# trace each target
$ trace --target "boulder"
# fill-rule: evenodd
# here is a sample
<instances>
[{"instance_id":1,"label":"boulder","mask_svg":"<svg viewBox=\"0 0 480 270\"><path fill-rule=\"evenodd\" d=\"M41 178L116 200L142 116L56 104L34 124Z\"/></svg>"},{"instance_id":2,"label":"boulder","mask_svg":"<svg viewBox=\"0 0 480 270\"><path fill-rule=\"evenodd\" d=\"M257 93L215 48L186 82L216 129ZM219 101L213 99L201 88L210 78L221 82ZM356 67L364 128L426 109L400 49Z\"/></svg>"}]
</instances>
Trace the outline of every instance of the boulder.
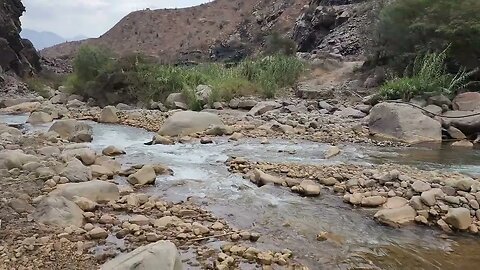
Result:
<instances>
[{"instance_id":1,"label":"boulder","mask_svg":"<svg viewBox=\"0 0 480 270\"><path fill-rule=\"evenodd\" d=\"M336 156L340 154L341 152L340 148L336 146L332 146L326 151L325 156L326 157L324 158L329 159Z\"/></svg>"},{"instance_id":2,"label":"boulder","mask_svg":"<svg viewBox=\"0 0 480 270\"><path fill-rule=\"evenodd\" d=\"M87 232L87 235L92 239L104 239L108 237L108 233L105 229L98 227L97 227Z\"/></svg>"},{"instance_id":3,"label":"boulder","mask_svg":"<svg viewBox=\"0 0 480 270\"><path fill-rule=\"evenodd\" d=\"M195 90L195 95L198 101L199 101L203 104L207 104L209 101L209 99L213 91L211 87L206 85L198 85Z\"/></svg>"},{"instance_id":4,"label":"boulder","mask_svg":"<svg viewBox=\"0 0 480 270\"><path fill-rule=\"evenodd\" d=\"M364 118L366 115L367 114L359 110L349 107L348 107L341 110L336 111L334 114L335 115L346 118L355 118L357 119Z\"/></svg>"},{"instance_id":5,"label":"boulder","mask_svg":"<svg viewBox=\"0 0 480 270\"><path fill-rule=\"evenodd\" d=\"M60 196L52 196L50 195L41 200L37 206L33 214L33 217L36 222L42 223L48 225L63 227L67 227L72 225L77 227L81 227L83 223L83 211L74 202L69 200L64 197Z\"/></svg>"},{"instance_id":6,"label":"boulder","mask_svg":"<svg viewBox=\"0 0 480 270\"><path fill-rule=\"evenodd\" d=\"M261 115L269 111L280 108L282 105L274 101L264 101L256 104L248 113L248 114L253 116L260 115Z\"/></svg>"},{"instance_id":7,"label":"boulder","mask_svg":"<svg viewBox=\"0 0 480 270\"><path fill-rule=\"evenodd\" d=\"M108 156L114 156L123 155L127 153L122 149L118 148L114 146L110 145L102 150L102 154Z\"/></svg>"},{"instance_id":8,"label":"boulder","mask_svg":"<svg viewBox=\"0 0 480 270\"><path fill-rule=\"evenodd\" d=\"M156 176L155 170L153 166L149 165L145 165L135 173L129 176L127 180L130 184L135 185L143 185L153 183L155 182Z\"/></svg>"},{"instance_id":9,"label":"boulder","mask_svg":"<svg viewBox=\"0 0 480 270\"><path fill-rule=\"evenodd\" d=\"M52 122L53 120L52 116L50 114L43 112L32 112L27 120L27 123L34 124L40 124Z\"/></svg>"},{"instance_id":10,"label":"boulder","mask_svg":"<svg viewBox=\"0 0 480 270\"><path fill-rule=\"evenodd\" d=\"M152 140L152 144L155 145L159 144L164 145L173 145L175 144L174 141L167 137L159 135L160 134L155 134Z\"/></svg>"},{"instance_id":11,"label":"boulder","mask_svg":"<svg viewBox=\"0 0 480 270\"><path fill-rule=\"evenodd\" d=\"M438 188L434 188L424 192L423 191L420 197L422 202L426 205L431 206L435 205L437 199L443 199L445 196L444 192L440 189Z\"/></svg>"},{"instance_id":12,"label":"boulder","mask_svg":"<svg viewBox=\"0 0 480 270\"><path fill-rule=\"evenodd\" d=\"M409 202L408 200L402 197L391 197L393 198L388 198L386 202L383 206L383 208L390 209L400 208L408 204Z\"/></svg>"},{"instance_id":13,"label":"boulder","mask_svg":"<svg viewBox=\"0 0 480 270\"><path fill-rule=\"evenodd\" d=\"M450 208L446 216L445 221L448 224L457 229L464 230L468 229L468 228L472 223L472 219L470 215L470 210L462 207L463 208Z\"/></svg>"},{"instance_id":14,"label":"boulder","mask_svg":"<svg viewBox=\"0 0 480 270\"><path fill-rule=\"evenodd\" d=\"M374 106L370 113L369 126L371 134L378 136L401 141L408 143L432 142L440 142L442 138L441 124L437 121L423 114L421 110L412 107L404 104L381 103Z\"/></svg>"},{"instance_id":15,"label":"boulder","mask_svg":"<svg viewBox=\"0 0 480 270\"><path fill-rule=\"evenodd\" d=\"M82 197L78 197L76 195L73 199L74 202L84 211L92 211L97 207L97 203L90 200L90 199Z\"/></svg>"},{"instance_id":16,"label":"boulder","mask_svg":"<svg viewBox=\"0 0 480 270\"><path fill-rule=\"evenodd\" d=\"M369 207L377 207L384 204L387 200L385 197L381 196L369 196L371 197L366 197L362 198L361 203L362 206Z\"/></svg>"},{"instance_id":17,"label":"boulder","mask_svg":"<svg viewBox=\"0 0 480 270\"><path fill-rule=\"evenodd\" d=\"M442 109L442 108L436 105L431 104L423 108L425 110L429 113L436 115L437 115L441 114L443 110Z\"/></svg>"},{"instance_id":18,"label":"boulder","mask_svg":"<svg viewBox=\"0 0 480 270\"><path fill-rule=\"evenodd\" d=\"M107 178L112 178L115 174L113 171L106 167L99 165L95 165L95 164L90 166L92 172L92 176L96 178L99 178L103 176L107 176Z\"/></svg>"},{"instance_id":19,"label":"boulder","mask_svg":"<svg viewBox=\"0 0 480 270\"><path fill-rule=\"evenodd\" d=\"M316 196L320 195L321 189L320 185L319 185L315 182L311 180L303 180L300 184L301 193L308 196Z\"/></svg>"},{"instance_id":20,"label":"boulder","mask_svg":"<svg viewBox=\"0 0 480 270\"><path fill-rule=\"evenodd\" d=\"M451 126L446 130L449 136L454 139L463 140L467 138L463 132L462 132L458 129L452 126Z\"/></svg>"},{"instance_id":21,"label":"boulder","mask_svg":"<svg viewBox=\"0 0 480 270\"><path fill-rule=\"evenodd\" d=\"M454 110L463 111L471 111L480 110L480 93L476 92L467 92L459 94L455 97L452 103L453 108Z\"/></svg>"},{"instance_id":22,"label":"boulder","mask_svg":"<svg viewBox=\"0 0 480 270\"><path fill-rule=\"evenodd\" d=\"M118 162L117 161L105 156L101 156L96 158L95 163L97 165L99 165L108 169L114 173L115 174L119 173L121 169L121 164Z\"/></svg>"},{"instance_id":23,"label":"boulder","mask_svg":"<svg viewBox=\"0 0 480 270\"><path fill-rule=\"evenodd\" d=\"M35 156L26 154L21 150L2 150L4 151L0 151L0 169L5 169L9 170L15 168L17 168L22 169L25 164L32 162L39 162L39 158Z\"/></svg>"},{"instance_id":24,"label":"boulder","mask_svg":"<svg viewBox=\"0 0 480 270\"><path fill-rule=\"evenodd\" d=\"M416 180L412 185L412 189L416 192L421 193L427 191L431 189L431 185L430 184L420 180Z\"/></svg>"},{"instance_id":25,"label":"boulder","mask_svg":"<svg viewBox=\"0 0 480 270\"><path fill-rule=\"evenodd\" d=\"M158 133L163 136L183 136L205 131L211 126L222 126L224 125L220 118L215 114L204 112L182 111L184 112L178 112L169 117L161 128Z\"/></svg>"},{"instance_id":26,"label":"boulder","mask_svg":"<svg viewBox=\"0 0 480 270\"><path fill-rule=\"evenodd\" d=\"M96 155L95 151L89 148L80 148L76 149L67 149L62 152L61 157L65 162L69 162L72 158L76 158L80 160L84 165L88 166L94 164L94 163L96 159Z\"/></svg>"},{"instance_id":27,"label":"boulder","mask_svg":"<svg viewBox=\"0 0 480 270\"><path fill-rule=\"evenodd\" d=\"M90 168L85 166L80 160L76 159L73 159L68 162L66 166L60 173L60 175L67 178L71 182L84 182L92 180L92 173Z\"/></svg>"},{"instance_id":28,"label":"boulder","mask_svg":"<svg viewBox=\"0 0 480 270\"><path fill-rule=\"evenodd\" d=\"M336 110L336 108L330 104L325 101L320 101L318 104L319 108L327 110L328 112L332 112Z\"/></svg>"},{"instance_id":29,"label":"boulder","mask_svg":"<svg viewBox=\"0 0 480 270\"><path fill-rule=\"evenodd\" d=\"M459 140L461 141L457 141L453 143L452 144L453 147L460 147L469 148L473 148L474 144L471 142L467 140Z\"/></svg>"},{"instance_id":30,"label":"boulder","mask_svg":"<svg viewBox=\"0 0 480 270\"><path fill-rule=\"evenodd\" d=\"M252 181L258 185L261 186L268 184L271 184L282 185L284 181L282 178L267 174L258 169L255 169L253 173L253 177Z\"/></svg>"},{"instance_id":31,"label":"boulder","mask_svg":"<svg viewBox=\"0 0 480 270\"><path fill-rule=\"evenodd\" d=\"M439 94L441 95L432 96L428 98L428 104L432 104L437 106L442 107L445 105L449 107L452 103L450 99L444 95L443 94Z\"/></svg>"},{"instance_id":32,"label":"boulder","mask_svg":"<svg viewBox=\"0 0 480 270\"><path fill-rule=\"evenodd\" d=\"M37 110L41 105L39 102L27 102L23 103L4 108L0 110L1 112L10 113L30 113Z\"/></svg>"},{"instance_id":33,"label":"boulder","mask_svg":"<svg viewBox=\"0 0 480 270\"><path fill-rule=\"evenodd\" d=\"M177 102L186 104L186 99L182 93L171 93L167 98L165 102L165 105L170 108L175 108L175 103Z\"/></svg>"},{"instance_id":34,"label":"boulder","mask_svg":"<svg viewBox=\"0 0 480 270\"><path fill-rule=\"evenodd\" d=\"M112 106L105 106L107 107L103 108L100 114L100 116L98 120L101 123L117 123L120 121L117 115L117 111L118 112L116 108Z\"/></svg>"},{"instance_id":35,"label":"boulder","mask_svg":"<svg viewBox=\"0 0 480 270\"><path fill-rule=\"evenodd\" d=\"M50 195L57 196L62 196L72 201L74 197L82 197L86 198L95 202L103 202L114 201L119 198L119 190L116 184L98 180L94 180L89 182L77 183L72 183L62 184L58 185L56 189L51 192Z\"/></svg>"},{"instance_id":36,"label":"boulder","mask_svg":"<svg viewBox=\"0 0 480 270\"><path fill-rule=\"evenodd\" d=\"M50 127L49 132L52 131L56 132L61 138L76 142L91 142L93 134L93 130L91 126L85 123L83 123L73 119L67 119L65 120L58 120Z\"/></svg>"},{"instance_id":37,"label":"boulder","mask_svg":"<svg viewBox=\"0 0 480 270\"><path fill-rule=\"evenodd\" d=\"M374 216L379 222L387 225L396 227L414 221L416 215L416 211L409 205L404 206L399 208L387 209L383 209L377 212Z\"/></svg>"},{"instance_id":38,"label":"boulder","mask_svg":"<svg viewBox=\"0 0 480 270\"><path fill-rule=\"evenodd\" d=\"M160 241L144 246L142 246L129 253L121 255L106 263L99 269L104 270L130 270L134 269L149 270L183 270L181 259L176 247L172 242L166 241Z\"/></svg>"},{"instance_id":39,"label":"boulder","mask_svg":"<svg viewBox=\"0 0 480 270\"><path fill-rule=\"evenodd\" d=\"M480 109L475 111L448 111L443 114L442 120L446 125L455 127L465 134L468 135L476 134L480 132ZM447 118L452 117L454 118Z\"/></svg>"}]
</instances>

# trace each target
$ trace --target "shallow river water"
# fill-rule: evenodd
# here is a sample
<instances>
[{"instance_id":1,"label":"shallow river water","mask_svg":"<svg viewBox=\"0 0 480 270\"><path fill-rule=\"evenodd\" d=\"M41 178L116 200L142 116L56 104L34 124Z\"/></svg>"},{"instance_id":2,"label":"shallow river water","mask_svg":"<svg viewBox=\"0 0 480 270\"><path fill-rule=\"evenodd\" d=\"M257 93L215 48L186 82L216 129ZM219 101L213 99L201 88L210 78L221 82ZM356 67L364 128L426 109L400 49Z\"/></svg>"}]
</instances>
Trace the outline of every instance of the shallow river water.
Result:
<instances>
[{"instance_id":1,"label":"shallow river water","mask_svg":"<svg viewBox=\"0 0 480 270\"><path fill-rule=\"evenodd\" d=\"M91 122L94 132L93 148L99 151L110 144L124 148L128 154L118 159L125 164L161 163L173 168L175 176L159 177L154 187L146 188L142 192L158 195L168 200L177 201L192 199L236 227L257 231L263 234L259 245L266 248L279 249L290 248L298 258L312 269L480 269L480 239L466 235L444 236L441 231L421 226L411 226L395 229L380 225L372 219L374 211L353 208L343 202L341 197L325 192L318 198L303 198L284 188L266 186L259 188L238 175L229 173L224 163L229 156L241 156L251 160L278 162L295 162L309 164L355 163L370 166L384 162L413 165L425 169L440 169L457 171L480 176L480 151L472 150L455 151L446 147L402 148L380 148L364 145L342 145L342 155L331 160L321 159L328 145L302 141L271 140L269 145L261 145L260 141L247 139L238 143L228 142L226 138L215 139L215 145L202 145L197 143L168 146L161 145L149 146L143 144L152 138L153 134L144 130L125 126L99 124ZM25 123L26 116L0 116L0 122L12 123ZM331 240L323 242L316 241L316 234L325 230L332 235ZM26 126L30 131L47 129L49 124L35 127Z\"/></svg>"}]
</instances>

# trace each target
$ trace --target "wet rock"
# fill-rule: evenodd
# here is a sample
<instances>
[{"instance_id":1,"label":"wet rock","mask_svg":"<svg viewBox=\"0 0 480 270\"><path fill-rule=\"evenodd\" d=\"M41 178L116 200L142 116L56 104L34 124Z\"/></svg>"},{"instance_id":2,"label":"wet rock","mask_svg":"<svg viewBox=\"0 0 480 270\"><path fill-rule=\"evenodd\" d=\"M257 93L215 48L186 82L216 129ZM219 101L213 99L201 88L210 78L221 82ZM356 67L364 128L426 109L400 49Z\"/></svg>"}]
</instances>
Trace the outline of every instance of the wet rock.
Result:
<instances>
[{"instance_id":1,"label":"wet rock","mask_svg":"<svg viewBox=\"0 0 480 270\"><path fill-rule=\"evenodd\" d=\"M374 106L370 112L369 127L372 134L391 139L399 140L404 142L411 143L429 142L432 141L440 142L442 139L441 128L441 124L437 121L423 114L421 110L403 104L381 103Z\"/></svg>"},{"instance_id":2,"label":"wet rock","mask_svg":"<svg viewBox=\"0 0 480 270\"><path fill-rule=\"evenodd\" d=\"M416 216L416 212L411 206L407 205L400 208L388 209L383 209L377 212L374 217L380 222L387 225L393 226L397 226L405 224L414 221Z\"/></svg>"},{"instance_id":3,"label":"wet rock","mask_svg":"<svg viewBox=\"0 0 480 270\"><path fill-rule=\"evenodd\" d=\"M222 126L213 126L207 130L205 132L206 135L219 136L227 135L231 135L235 132L234 131L231 127L220 125Z\"/></svg>"},{"instance_id":4,"label":"wet rock","mask_svg":"<svg viewBox=\"0 0 480 270\"><path fill-rule=\"evenodd\" d=\"M210 113L204 112L200 112L186 111L184 112L178 112L174 114L166 120L164 124L159 131L159 134L163 136L183 136L205 131L211 126L223 126L224 124L217 115Z\"/></svg>"},{"instance_id":5,"label":"wet rock","mask_svg":"<svg viewBox=\"0 0 480 270\"><path fill-rule=\"evenodd\" d=\"M321 187L315 182L311 180L303 180L300 184L300 190L302 194L309 196L316 196L320 195L321 189Z\"/></svg>"},{"instance_id":6,"label":"wet rock","mask_svg":"<svg viewBox=\"0 0 480 270\"><path fill-rule=\"evenodd\" d=\"M129 270L133 269L154 270L183 270L182 262L176 247L172 242L166 241L160 241L144 246L140 247L129 253L121 255L106 263L101 268L101 270Z\"/></svg>"},{"instance_id":7,"label":"wet rock","mask_svg":"<svg viewBox=\"0 0 480 270\"><path fill-rule=\"evenodd\" d=\"M453 227L457 229L464 230L468 229L472 222L472 219L470 215L470 211L466 208L450 208L445 218L445 222Z\"/></svg>"},{"instance_id":8,"label":"wet rock","mask_svg":"<svg viewBox=\"0 0 480 270\"><path fill-rule=\"evenodd\" d=\"M203 144L212 144L214 143L212 139L209 137L203 137L200 139L200 143Z\"/></svg>"},{"instance_id":9,"label":"wet rock","mask_svg":"<svg viewBox=\"0 0 480 270\"><path fill-rule=\"evenodd\" d=\"M449 226L443 219L439 219L437 222L437 224L442 230L446 232L450 232L452 231Z\"/></svg>"},{"instance_id":10,"label":"wet rock","mask_svg":"<svg viewBox=\"0 0 480 270\"><path fill-rule=\"evenodd\" d=\"M50 195L62 196L68 199L72 200L75 196L87 198L95 202L103 202L114 201L119 198L119 190L116 184L103 181L95 180L89 182L79 183L72 183L62 184L57 186L56 190L52 191Z\"/></svg>"},{"instance_id":11,"label":"wet rock","mask_svg":"<svg viewBox=\"0 0 480 270\"><path fill-rule=\"evenodd\" d=\"M56 226L65 227L73 225L79 227L83 226L83 211L73 202L68 200L64 197L60 196L47 196L39 202L33 214L33 217L35 221L43 224Z\"/></svg>"},{"instance_id":12,"label":"wet rock","mask_svg":"<svg viewBox=\"0 0 480 270\"><path fill-rule=\"evenodd\" d=\"M232 134L229 138L229 140L233 141L237 141L244 137L242 133L236 132Z\"/></svg>"},{"instance_id":13,"label":"wet rock","mask_svg":"<svg viewBox=\"0 0 480 270\"><path fill-rule=\"evenodd\" d=\"M463 140L459 141L452 143L452 146L456 147L473 148L473 143L467 140Z\"/></svg>"},{"instance_id":14,"label":"wet rock","mask_svg":"<svg viewBox=\"0 0 480 270\"><path fill-rule=\"evenodd\" d=\"M166 145L173 145L175 144L174 141L167 137L157 134L153 136L152 143L152 144L157 145L157 144Z\"/></svg>"},{"instance_id":15,"label":"wet rock","mask_svg":"<svg viewBox=\"0 0 480 270\"><path fill-rule=\"evenodd\" d=\"M336 146L331 146L327 151L325 154L325 158L328 159L329 159L340 154L341 152L340 148Z\"/></svg>"},{"instance_id":16,"label":"wet rock","mask_svg":"<svg viewBox=\"0 0 480 270\"><path fill-rule=\"evenodd\" d=\"M431 188L430 184L420 180L416 180L412 185L412 188L415 192L422 193L422 192L430 190Z\"/></svg>"},{"instance_id":17,"label":"wet rock","mask_svg":"<svg viewBox=\"0 0 480 270\"><path fill-rule=\"evenodd\" d=\"M52 116L50 114L43 112L32 112L29 117L27 121L27 123L34 124L42 124L52 122L53 120Z\"/></svg>"},{"instance_id":18,"label":"wet rock","mask_svg":"<svg viewBox=\"0 0 480 270\"><path fill-rule=\"evenodd\" d=\"M164 165L160 164L155 164L153 165L152 165L157 176L158 175L174 175L174 173L172 169Z\"/></svg>"},{"instance_id":19,"label":"wet rock","mask_svg":"<svg viewBox=\"0 0 480 270\"><path fill-rule=\"evenodd\" d=\"M145 165L135 173L129 176L128 177L128 182L133 185L144 185L148 184L153 183L155 182L156 176L155 169L150 165Z\"/></svg>"},{"instance_id":20,"label":"wet rock","mask_svg":"<svg viewBox=\"0 0 480 270\"><path fill-rule=\"evenodd\" d=\"M248 113L250 115L254 116L261 115L269 111L280 108L282 105L274 101L264 101L256 104Z\"/></svg>"},{"instance_id":21,"label":"wet rock","mask_svg":"<svg viewBox=\"0 0 480 270\"><path fill-rule=\"evenodd\" d=\"M102 154L103 154L107 156L116 156L126 154L126 152L124 150L114 146L110 145L102 150Z\"/></svg>"},{"instance_id":22,"label":"wet rock","mask_svg":"<svg viewBox=\"0 0 480 270\"><path fill-rule=\"evenodd\" d=\"M84 182L92 180L92 172L90 168L85 166L80 160L76 159L71 159L67 164L65 168L61 171L60 175L67 178L70 182Z\"/></svg>"},{"instance_id":23,"label":"wet rock","mask_svg":"<svg viewBox=\"0 0 480 270\"><path fill-rule=\"evenodd\" d=\"M368 197L362 198L361 203L362 206L371 207L377 207L384 204L387 200L385 197L381 196L370 196L372 197Z\"/></svg>"},{"instance_id":24,"label":"wet rock","mask_svg":"<svg viewBox=\"0 0 480 270\"><path fill-rule=\"evenodd\" d=\"M459 94L455 97L452 103L453 108L454 110L463 111L474 111L480 109L480 93L476 92L467 92Z\"/></svg>"},{"instance_id":25,"label":"wet rock","mask_svg":"<svg viewBox=\"0 0 480 270\"><path fill-rule=\"evenodd\" d=\"M253 173L254 175L253 182L260 186L268 184L282 185L284 181L282 178L267 174L258 169L255 169Z\"/></svg>"}]
</instances>

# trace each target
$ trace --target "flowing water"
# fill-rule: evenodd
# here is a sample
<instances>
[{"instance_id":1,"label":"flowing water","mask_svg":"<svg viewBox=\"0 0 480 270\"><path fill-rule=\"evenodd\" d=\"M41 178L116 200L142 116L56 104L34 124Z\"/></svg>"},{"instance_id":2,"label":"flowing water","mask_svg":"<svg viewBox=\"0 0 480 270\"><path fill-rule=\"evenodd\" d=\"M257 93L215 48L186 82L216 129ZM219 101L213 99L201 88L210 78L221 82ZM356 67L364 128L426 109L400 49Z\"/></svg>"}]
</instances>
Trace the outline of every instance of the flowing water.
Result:
<instances>
[{"instance_id":1,"label":"flowing water","mask_svg":"<svg viewBox=\"0 0 480 270\"><path fill-rule=\"evenodd\" d=\"M177 201L189 199L201 204L236 227L262 232L260 247L276 249L288 248L294 251L298 258L312 269L480 269L480 240L466 235L451 236L447 238L438 230L420 226L410 226L398 229L381 226L372 219L374 213L370 210L354 209L342 202L341 197L326 192L317 198L303 198L284 188L266 186L259 188L238 175L229 173L224 163L229 156L240 156L259 161L288 162L315 164L353 163L373 166L383 162L414 165L426 169L440 169L458 171L474 175L480 175L480 152L475 150L455 151L447 147L409 148L380 148L363 145L344 145L341 156L328 161L321 158L329 145L302 141L271 140L269 145L261 145L259 141L247 139L239 143L228 142L225 138L216 139L216 145L202 145L197 143L168 146L160 145L148 146L143 144L151 139L153 134L144 130L125 126L99 124L91 122L94 132L93 148L100 150L109 145L121 146L128 153L119 160L126 165L152 163L160 163L170 166L175 172L174 176L159 177L154 187L146 188L143 192L160 196L168 200ZM4 116L0 120L7 123L25 123L26 116ZM330 241L318 242L315 235L322 231L330 232ZM26 126L29 131L48 129L49 124L34 127Z\"/></svg>"}]
</instances>

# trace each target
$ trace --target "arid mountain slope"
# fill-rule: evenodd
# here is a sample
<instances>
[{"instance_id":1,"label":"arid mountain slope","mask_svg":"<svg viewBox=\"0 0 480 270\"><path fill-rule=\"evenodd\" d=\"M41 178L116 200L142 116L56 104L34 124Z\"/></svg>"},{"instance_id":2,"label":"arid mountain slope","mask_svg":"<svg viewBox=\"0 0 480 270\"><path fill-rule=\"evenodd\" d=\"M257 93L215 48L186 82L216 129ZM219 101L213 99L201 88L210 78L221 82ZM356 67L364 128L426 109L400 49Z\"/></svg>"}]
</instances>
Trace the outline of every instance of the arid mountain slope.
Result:
<instances>
[{"instance_id":1,"label":"arid mountain slope","mask_svg":"<svg viewBox=\"0 0 480 270\"><path fill-rule=\"evenodd\" d=\"M227 47L235 43L251 43L261 40L261 36L273 29L286 34L287 30L291 30L304 5L308 3L308 0L283 0L279 1L259 0L217 0L210 3L190 8L180 9L146 10L133 12L126 16L110 30L99 38L76 42L65 43L43 50L41 55L52 58L63 57L70 57L76 52L81 44L103 45L120 54L139 52L159 57L166 61L179 58L186 53L191 56L197 54L202 56L209 55L209 51L216 46Z\"/></svg>"}]
</instances>

